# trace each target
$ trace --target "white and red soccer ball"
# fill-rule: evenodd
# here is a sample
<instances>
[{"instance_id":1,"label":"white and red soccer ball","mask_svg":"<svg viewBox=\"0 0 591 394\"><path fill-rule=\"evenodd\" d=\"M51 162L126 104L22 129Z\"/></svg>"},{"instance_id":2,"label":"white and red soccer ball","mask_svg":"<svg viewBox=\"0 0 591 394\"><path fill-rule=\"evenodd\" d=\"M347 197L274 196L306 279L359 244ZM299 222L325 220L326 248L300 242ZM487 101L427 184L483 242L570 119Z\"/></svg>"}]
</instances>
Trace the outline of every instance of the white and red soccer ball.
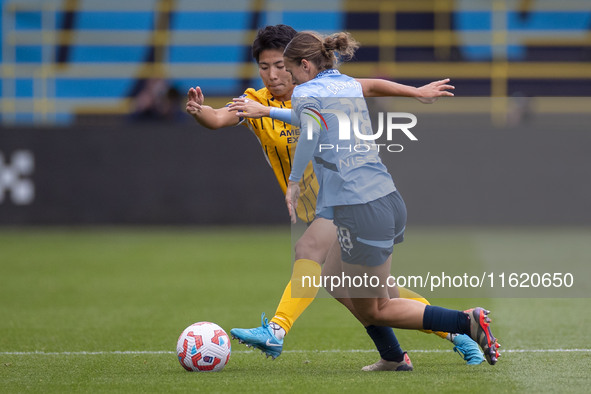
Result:
<instances>
[{"instance_id":1,"label":"white and red soccer ball","mask_svg":"<svg viewBox=\"0 0 591 394\"><path fill-rule=\"evenodd\" d=\"M205 371L212 372L221 371L229 361L231 350L230 340L226 332L219 325L209 322L198 322L191 325L184 330L179 337L177 343L177 354L180 364L188 371Z\"/></svg>"}]
</instances>

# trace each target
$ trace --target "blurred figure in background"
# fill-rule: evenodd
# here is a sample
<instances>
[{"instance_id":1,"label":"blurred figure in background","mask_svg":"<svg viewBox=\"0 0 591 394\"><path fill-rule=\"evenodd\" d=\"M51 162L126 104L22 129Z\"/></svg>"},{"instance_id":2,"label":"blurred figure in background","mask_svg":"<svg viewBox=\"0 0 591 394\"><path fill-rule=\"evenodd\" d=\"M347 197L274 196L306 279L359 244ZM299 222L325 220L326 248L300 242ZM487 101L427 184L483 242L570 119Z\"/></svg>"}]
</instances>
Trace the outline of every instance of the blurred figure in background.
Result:
<instances>
[{"instance_id":1,"label":"blurred figure in background","mask_svg":"<svg viewBox=\"0 0 591 394\"><path fill-rule=\"evenodd\" d=\"M175 121L184 119L184 114L182 106L182 97L179 91L168 83L165 79L159 78L153 78L145 81L139 91L133 99L133 106L132 119L140 121L147 120L166 120Z\"/></svg>"}]
</instances>

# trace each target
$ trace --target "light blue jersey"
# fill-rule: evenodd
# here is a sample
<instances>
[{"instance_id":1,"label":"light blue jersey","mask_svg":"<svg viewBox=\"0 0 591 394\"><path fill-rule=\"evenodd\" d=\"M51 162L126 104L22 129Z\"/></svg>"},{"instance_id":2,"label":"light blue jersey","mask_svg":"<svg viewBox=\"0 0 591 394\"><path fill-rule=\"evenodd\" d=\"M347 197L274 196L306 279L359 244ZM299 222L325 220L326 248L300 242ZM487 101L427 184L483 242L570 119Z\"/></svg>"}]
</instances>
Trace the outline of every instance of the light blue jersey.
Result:
<instances>
[{"instance_id":1,"label":"light blue jersey","mask_svg":"<svg viewBox=\"0 0 591 394\"><path fill-rule=\"evenodd\" d=\"M293 123L301 125L301 132L295 154L290 180L299 181L307 163L312 160L320 187L317 202L317 214L331 207L345 205L363 204L380 198L396 190L393 180L381 160L373 140L368 137L373 134L367 106L364 99L360 82L331 68L320 73L314 79L296 87L292 95Z\"/></svg>"}]
</instances>

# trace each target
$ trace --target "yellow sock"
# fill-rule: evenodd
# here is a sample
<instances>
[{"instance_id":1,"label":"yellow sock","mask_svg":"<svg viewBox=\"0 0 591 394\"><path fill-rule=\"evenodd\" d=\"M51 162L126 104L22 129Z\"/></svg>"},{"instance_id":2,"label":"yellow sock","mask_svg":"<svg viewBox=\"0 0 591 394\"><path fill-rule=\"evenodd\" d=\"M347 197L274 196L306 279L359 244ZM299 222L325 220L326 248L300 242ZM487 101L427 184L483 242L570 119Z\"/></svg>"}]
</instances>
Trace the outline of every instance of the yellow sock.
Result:
<instances>
[{"instance_id":1,"label":"yellow sock","mask_svg":"<svg viewBox=\"0 0 591 394\"><path fill-rule=\"evenodd\" d=\"M283 328L288 333L294 323L301 314L312 302L318 291L318 287L313 284L320 284L321 266L314 261L306 259L300 259L295 261L291 280L286 287L278 306L275 315L271 320Z\"/></svg>"},{"instance_id":2,"label":"yellow sock","mask_svg":"<svg viewBox=\"0 0 591 394\"><path fill-rule=\"evenodd\" d=\"M402 287L398 287L400 296L400 298L410 299L418 301L427 305L430 305L429 301L423 297L419 294L411 290ZM433 333L444 339L447 339L448 333L444 332L434 332L430 330L419 330L426 333Z\"/></svg>"}]
</instances>

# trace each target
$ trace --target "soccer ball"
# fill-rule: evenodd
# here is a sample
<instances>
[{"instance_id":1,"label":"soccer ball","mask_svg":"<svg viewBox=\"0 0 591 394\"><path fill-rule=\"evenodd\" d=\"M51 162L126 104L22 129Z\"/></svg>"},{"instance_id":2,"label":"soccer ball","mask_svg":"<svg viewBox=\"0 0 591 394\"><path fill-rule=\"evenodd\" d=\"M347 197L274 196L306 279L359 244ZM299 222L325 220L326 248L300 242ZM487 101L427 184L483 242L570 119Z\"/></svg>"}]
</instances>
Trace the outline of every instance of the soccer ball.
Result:
<instances>
[{"instance_id":1,"label":"soccer ball","mask_svg":"<svg viewBox=\"0 0 591 394\"><path fill-rule=\"evenodd\" d=\"M179 337L177 343L177 353L180 364L188 371L210 371L212 372L221 371L229 361L231 350L231 346L229 338L226 332L219 325L209 322L198 322L191 325L184 330Z\"/></svg>"}]
</instances>

